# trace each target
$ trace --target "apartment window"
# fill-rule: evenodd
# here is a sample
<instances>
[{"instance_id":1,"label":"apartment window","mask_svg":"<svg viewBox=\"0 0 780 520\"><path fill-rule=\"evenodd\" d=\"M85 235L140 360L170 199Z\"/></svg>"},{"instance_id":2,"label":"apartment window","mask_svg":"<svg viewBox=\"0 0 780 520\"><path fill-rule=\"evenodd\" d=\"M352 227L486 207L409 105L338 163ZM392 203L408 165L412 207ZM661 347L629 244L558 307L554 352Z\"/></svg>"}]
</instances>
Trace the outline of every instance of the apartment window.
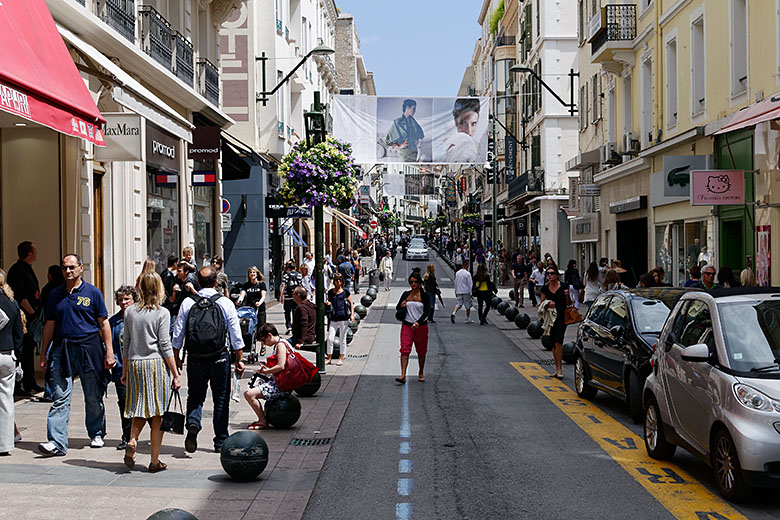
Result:
<instances>
[{"instance_id":1,"label":"apartment window","mask_svg":"<svg viewBox=\"0 0 780 520\"><path fill-rule=\"evenodd\" d=\"M598 73L592 76L591 81L591 108L592 122L596 122L602 119L602 99L601 78Z\"/></svg>"},{"instance_id":2,"label":"apartment window","mask_svg":"<svg viewBox=\"0 0 780 520\"><path fill-rule=\"evenodd\" d=\"M643 148L647 147L652 140L651 134L652 132L652 104L653 100L652 81L652 58L648 58L642 62L641 95L641 120L642 144Z\"/></svg>"},{"instance_id":3,"label":"apartment window","mask_svg":"<svg viewBox=\"0 0 780 520\"><path fill-rule=\"evenodd\" d=\"M632 91L632 79L631 75L628 75L623 78L623 133L626 134L633 131L633 127L632 110L633 106Z\"/></svg>"},{"instance_id":4,"label":"apartment window","mask_svg":"<svg viewBox=\"0 0 780 520\"><path fill-rule=\"evenodd\" d=\"M578 0L578 41L580 46L584 45L585 39L586 16L584 11L585 7L585 4L583 0Z\"/></svg>"},{"instance_id":5,"label":"apartment window","mask_svg":"<svg viewBox=\"0 0 780 520\"><path fill-rule=\"evenodd\" d=\"M609 88L607 92L608 104L608 130L609 142L617 142L617 125L616 102L615 88Z\"/></svg>"},{"instance_id":6,"label":"apartment window","mask_svg":"<svg viewBox=\"0 0 780 520\"><path fill-rule=\"evenodd\" d=\"M536 105L536 110L541 109L542 105L542 86L540 81L535 80L536 90L536 95L535 99ZM537 61L534 68L538 77L542 78L542 65L541 61Z\"/></svg>"},{"instance_id":7,"label":"apartment window","mask_svg":"<svg viewBox=\"0 0 780 520\"><path fill-rule=\"evenodd\" d=\"M668 129L677 125L678 109L678 79L677 40L675 36L666 41L666 101L667 111L666 116Z\"/></svg>"},{"instance_id":8,"label":"apartment window","mask_svg":"<svg viewBox=\"0 0 780 520\"><path fill-rule=\"evenodd\" d=\"M275 0L275 12L276 30L280 35L283 30L283 9L282 0Z\"/></svg>"},{"instance_id":9,"label":"apartment window","mask_svg":"<svg viewBox=\"0 0 780 520\"><path fill-rule=\"evenodd\" d=\"M588 83L586 82L580 86L579 97L579 128L581 132L587 129L588 123L589 104L588 91Z\"/></svg>"},{"instance_id":10,"label":"apartment window","mask_svg":"<svg viewBox=\"0 0 780 520\"><path fill-rule=\"evenodd\" d=\"M747 70L748 58L747 37L748 33L747 16L747 0L731 0L730 21L731 71L731 96L734 97L747 92Z\"/></svg>"},{"instance_id":11,"label":"apartment window","mask_svg":"<svg viewBox=\"0 0 780 520\"><path fill-rule=\"evenodd\" d=\"M702 113L705 108L705 98L706 94L705 79L705 57L704 18L702 15L691 24L691 114L696 115Z\"/></svg>"},{"instance_id":12,"label":"apartment window","mask_svg":"<svg viewBox=\"0 0 780 520\"><path fill-rule=\"evenodd\" d=\"M531 145L531 166L532 168L541 166L541 139L540 135L533 135Z\"/></svg>"},{"instance_id":13,"label":"apartment window","mask_svg":"<svg viewBox=\"0 0 780 520\"><path fill-rule=\"evenodd\" d=\"M540 37L540 13L541 9L540 4L540 0L536 0L536 37Z\"/></svg>"},{"instance_id":14,"label":"apartment window","mask_svg":"<svg viewBox=\"0 0 780 520\"><path fill-rule=\"evenodd\" d=\"M285 107L285 98L283 90L276 95L277 109L277 123L278 127L277 129L280 136L284 135ZM283 71L277 71L277 84L281 83L281 82L284 77Z\"/></svg>"}]
</instances>

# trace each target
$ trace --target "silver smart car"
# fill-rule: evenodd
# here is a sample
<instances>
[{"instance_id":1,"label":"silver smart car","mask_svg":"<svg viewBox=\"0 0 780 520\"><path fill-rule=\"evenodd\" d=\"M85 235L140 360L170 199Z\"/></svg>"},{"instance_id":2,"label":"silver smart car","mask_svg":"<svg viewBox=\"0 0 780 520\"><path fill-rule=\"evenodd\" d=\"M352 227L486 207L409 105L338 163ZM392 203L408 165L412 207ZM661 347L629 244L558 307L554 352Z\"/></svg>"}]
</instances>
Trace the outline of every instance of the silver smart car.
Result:
<instances>
[{"instance_id":1,"label":"silver smart car","mask_svg":"<svg viewBox=\"0 0 780 520\"><path fill-rule=\"evenodd\" d=\"M645 413L644 435L647 452L652 458L665 459L672 457L677 445L683 447L712 466L719 491L725 498L735 501L745 497L750 487L780 487L780 288L741 288L716 290L712 292L697 291L684 294L667 319L651 360L652 370L643 390Z\"/></svg>"}]
</instances>

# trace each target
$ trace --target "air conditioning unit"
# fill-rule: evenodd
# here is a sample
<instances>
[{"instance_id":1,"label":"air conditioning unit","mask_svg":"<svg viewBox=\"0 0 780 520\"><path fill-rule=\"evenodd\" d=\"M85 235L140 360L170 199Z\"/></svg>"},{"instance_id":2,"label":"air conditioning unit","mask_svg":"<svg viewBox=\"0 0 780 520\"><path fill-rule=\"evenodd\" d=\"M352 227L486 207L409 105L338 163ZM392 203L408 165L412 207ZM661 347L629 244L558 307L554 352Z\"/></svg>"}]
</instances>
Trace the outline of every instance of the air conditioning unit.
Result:
<instances>
[{"instance_id":1,"label":"air conditioning unit","mask_svg":"<svg viewBox=\"0 0 780 520\"><path fill-rule=\"evenodd\" d=\"M600 148L600 162L603 164L608 164L612 165L616 164L620 164L622 161L620 156L617 152L617 147L615 142L604 143Z\"/></svg>"},{"instance_id":2,"label":"air conditioning unit","mask_svg":"<svg viewBox=\"0 0 780 520\"><path fill-rule=\"evenodd\" d=\"M622 155L629 155L633 156L638 154L640 150L640 144L639 140L635 138L634 132L628 132L623 135Z\"/></svg>"}]
</instances>

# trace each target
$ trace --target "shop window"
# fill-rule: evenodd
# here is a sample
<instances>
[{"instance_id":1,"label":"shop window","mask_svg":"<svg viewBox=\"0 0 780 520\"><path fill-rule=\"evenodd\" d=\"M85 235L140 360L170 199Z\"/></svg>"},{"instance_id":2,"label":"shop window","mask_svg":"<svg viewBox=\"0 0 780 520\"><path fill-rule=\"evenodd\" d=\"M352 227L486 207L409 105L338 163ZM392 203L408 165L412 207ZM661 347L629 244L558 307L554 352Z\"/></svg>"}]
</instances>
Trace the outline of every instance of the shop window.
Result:
<instances>
[{"instance_id":1,"label":"shop window","mask_svg":"<svg viewBox=\"0 0 780 520\"><path fill-rule=\"evenodd\" d=\"M147 173L147 238L148 256L157 262L158 270L166 265L167 257L171 255L180 256L179 229L180 218L179 211L178 187L158 187L156 181L156 171L148 168Z\"/></svg>"}]
</instances>

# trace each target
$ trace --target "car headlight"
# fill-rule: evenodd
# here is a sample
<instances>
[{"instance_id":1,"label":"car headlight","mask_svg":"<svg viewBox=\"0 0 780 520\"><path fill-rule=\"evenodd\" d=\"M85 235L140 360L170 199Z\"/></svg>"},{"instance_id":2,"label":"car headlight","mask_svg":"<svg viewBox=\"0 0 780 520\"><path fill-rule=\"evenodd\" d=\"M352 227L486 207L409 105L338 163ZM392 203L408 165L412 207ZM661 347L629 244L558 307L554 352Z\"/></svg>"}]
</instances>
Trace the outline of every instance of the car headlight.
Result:
<instances>
[{"instance_id":1,"label":"car headlight","mask_svg":"<svg viewBox=\"0 0 780 520\"><path fill-rule=\"evenodd\" d=\"M748 408L755 410L780 413L780 402L771 398L753 387L743 384L738 383L733 386L735 396L739 402Z\"/></svg>"}]
</instances>

